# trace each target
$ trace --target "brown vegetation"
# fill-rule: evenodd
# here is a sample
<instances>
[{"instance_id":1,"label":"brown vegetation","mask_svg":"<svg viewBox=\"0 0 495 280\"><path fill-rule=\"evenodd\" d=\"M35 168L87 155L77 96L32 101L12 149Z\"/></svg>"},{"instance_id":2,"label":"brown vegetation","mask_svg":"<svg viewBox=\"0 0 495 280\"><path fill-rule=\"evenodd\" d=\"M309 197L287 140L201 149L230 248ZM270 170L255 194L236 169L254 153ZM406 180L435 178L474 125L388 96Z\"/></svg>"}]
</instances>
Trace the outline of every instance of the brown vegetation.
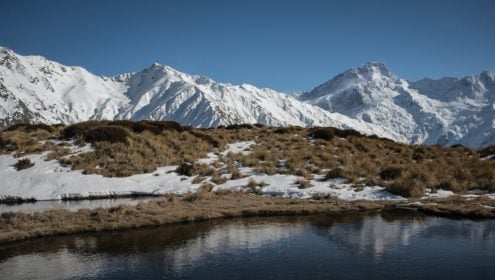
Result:
<instances>
[{"instance_id":1,"label":"brown vegetation","mask_svg":"<svg viewBox=\"0 0 495 280\"><path fill-rule=\"evenodd\" d=\"M325 213L336 213L346 211L364 211L379 210L389 205L389 202L376 202L358 201L352 203L333 199L313 200L286 199L251 195L237 192L221 191L214 193L204 190L189 194L181 198L174 195L169 195L161 199L139 204L135 206L120 206L106 209L100 208L92 210L80 210L76 212L72 212L65 210L51 210L35 214L15 213L5 213L0 215L0 243L8 242L36 237L94 231L101 231L134 228L161 225L171 223L186 222L226 217L267 216L284 215L305 215Z\"/></svg>"},{"instance_id":2,"label":"brown vegetation","mask_svg":"<svg viewBox=\"0 0 495 280\"><path fill-rule=\"evenodd\" d=\"M452 197L436 199L431 199L427 200L416 208L421 212L438 216L452 217L456 218L459 217L463 217L476 219L483 218L495 218L495 200L490 198L482 197L473 198L467 199L460 196L452 196Z\"/></svg>"},{"instance_id":3,"label":"brown vegetation","mask_svg":"<svg viewBox=\"0 0 495 280\"><path fill-rule=\"evenodd\" d=\"M451 147L400 144L374 136L366 137L353 130L341 130L334 128L312 128L290 127L278 128L256 125L236 125L211 129L199 129L185 128L174 122L144 121L90 121L65 127L36 125L32 126L22 125L2 131L0 135L0 153L14 152L17 157L50 150L49 159L57 159L63 164L86 173L97 173L106 176L125 176L154 171L158 166L179 165L178 172L188 176L214 177L214 181L221 182L227 179L237 179L243 177L238 169L239 165L251 167L256 171L272 175L277 173L298 175L309 181L313 174L324 175L327 180L343 178L353 183L384 186L392 193L410 197L421 197L427 187L432 190L445 189L460 193L475 189L495 192L495 161L480 158L495 154L493 146L475 150L458 145ZM215 150L222 151L228 143L251 140L256 142L250 154L232 154L221 156L218 162L211 165L197 164L196 160ZM67 149L48 140L58 137L76 139L80 145L90 142L94 148L93 152L67 156Z\"/></svg>"},{"instance_id":4,"label":"brown vegetation","mask_svg":"<svg viewBox=\"0 0 495 280\"><path fill-rule=\"evenodd\" d=\"M18 161L15 165L15 167L18 171L21 170L29 168L33 166L34 166L34 162L33 164L30 159L26 158L18 160Z\"/></svg>"},{"instance_id":5,"label":"brown vegetation","mask_svg":"<svg viewBox=\"0 0 495 280\"><path fill-rule=\"evenodd\" d=\"M495 218L495 200L487 198L477 198L468 200L459 196L443 199L429 199L420 204L396 201L345 201L334 199L327 195L315 194L311 200L301 199L290 199L261 196L240 192L223 191L211 192L213 186L205 184L197 192L187 194L182 197L174 195L167 195L159 199L141 203L136 206L123 205L111 208L85 209L74 212L66 210L50 210L33 214L19 213L4 213L0 215L0 243L4 243L43 236L125 229L162 225L172 223L196 221L219 218L260 216L330 214L352 211L377 211L396 208L414 208L422 212L436 215L454 217L483 218ZM251 187L255 188L261 184L250 180Z\"/></svg>"}]
</instances>

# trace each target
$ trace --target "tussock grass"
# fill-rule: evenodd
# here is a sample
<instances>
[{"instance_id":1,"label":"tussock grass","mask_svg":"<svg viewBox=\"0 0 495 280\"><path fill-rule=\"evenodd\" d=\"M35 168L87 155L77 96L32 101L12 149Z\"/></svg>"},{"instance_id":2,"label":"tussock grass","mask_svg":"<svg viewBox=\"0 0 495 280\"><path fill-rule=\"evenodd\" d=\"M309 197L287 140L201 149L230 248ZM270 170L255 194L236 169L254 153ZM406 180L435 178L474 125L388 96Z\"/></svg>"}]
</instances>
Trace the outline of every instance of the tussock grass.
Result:
<instances>
[{"instance_id":1,"label":"tussock grass","mask_svg":"<svg viewBox=\"0 0 495 280\"><path fill-rule=\"evenodd\" d=\"M294 183L296 184L299 189L304 189L308 188L312 186L309 180L301 179L297 179Z\"/></svg>"},{"instance_id":2,"label":"tussock grass","mask_svg":"<svg viewBox=\"0 0 495 280\"><path fill-rule=\"evenodd\" d=\"M34 166L34 164L30 159L26 158L22 159L20 159L15 165L15 167L18 171L29 168L33 166Z\"/></svg>"},{"instance_id":3,"label":"tussock grass","mask_svg":"<svg viewBox=\"0 0 495 280\"><path fill-rule=\"evenodd\" d=\"M495 191L495 160L480 160L495 153L493 145L476 151L459 145L451 147L400 144L374 136L366 137L353 130L342 130L331 128L272 127L256 125L237 125L212 129L196 129L183 127L173 122L139 121L90 121L65 127L57 126L20 126L0 132L0 153L14 152L15 156L21 157L27 154L51 151L49 158L59 160L62 164L87 173L95 173L110 177L152 172L159 166L179 165L178 172L188 176L213 177L218 183L228 178L237 179L242 177L235 164L252 167L254 171L272 175L277 173L297 175L309 180L313 174L324 175L327 179L344 178L352 183L363 182L369 185L385 186L390 192L408 197L418 197L423 195L425 189L445 189L460 193L475 189ZM219 161L211 165L198 165L195 161L206 156L207 152L222 151L228 143L252 140L256 142L250 154L231 154L220 157ZM94 148L93 152L66 157L66 151L47 140L58 137L76 139L81 145L89 141ZM107 132L109 127L116 131Z\"/></svg>"},{"instance_id":4,"label":"tussock grass","mask_svg":"<svg viewBox=\"0 0 495 280\"><path fill-rule=\"evenodd\" d=\"M261 189L262 188L268 185L267 184L267 183L263 181L257 181L252 178L250 179L249 179L248 183L246 186L246 187L248 191L249 192L257 194L260 193Z\"/></svg>"},{"instance_id":5,"label":"tussock grass","mask_svg":"<svg viewBox=\"0 0 495 280\"><path fill-rule=\"evenodd\" d=\"M201 190L195 193L188 194L181 198L174 195L169 195L159 199L133 206L124 205L106 209L100 208L92 210L85 209L74 212L63 210L51 210L39 213L30 214L22 213L4 213L0 215L0 243L10 242L35 237L85 232L104 231L162 225L172 223L197 221L218 218L289 215L307 215L325 213L337 213L347 211L375 211L391 205L389 202L374 202L358 201L352 203L333 199L311 200L288 199L258 196L239 192L221 191L212 193L206 190Z\"/></svg>"},{"instance_id":6,"label":"tussock grass","mask_svg":"<svg viewBox=\"0 0 495 280\"><path fill-rule=\"evenodd\" d=\"M101 126L90 129L84 133L84 141L92 143L100 142L121 143L127 143L129 136L130 138L130 133L124 128L119 126L111 125L107 125L105 126Z\"/></svg>"}]
</instances>

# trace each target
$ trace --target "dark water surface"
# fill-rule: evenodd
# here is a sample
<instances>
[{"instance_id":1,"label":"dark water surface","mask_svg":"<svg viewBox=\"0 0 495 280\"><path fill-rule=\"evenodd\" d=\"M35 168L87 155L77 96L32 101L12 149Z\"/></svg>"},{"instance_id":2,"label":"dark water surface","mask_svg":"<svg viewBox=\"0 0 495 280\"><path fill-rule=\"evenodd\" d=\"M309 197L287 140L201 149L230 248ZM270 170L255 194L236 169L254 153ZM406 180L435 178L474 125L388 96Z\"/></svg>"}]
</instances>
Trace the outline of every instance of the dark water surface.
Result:
<instances>
[{"instance_id":1,"label":"dark water surface","mask_svg":"<svg viewBox=\"0 0 495 280\"><path fill-rule=\"evenodd\" d=\"M495 221L454 220L421 215L415 212L394 212L369 215L361 214L330 216L260 218L221 220L190 224L172 225L156 228L39 239L0 247L0 279L236 279L495 279Z\"/></svg>"}]
</instances>

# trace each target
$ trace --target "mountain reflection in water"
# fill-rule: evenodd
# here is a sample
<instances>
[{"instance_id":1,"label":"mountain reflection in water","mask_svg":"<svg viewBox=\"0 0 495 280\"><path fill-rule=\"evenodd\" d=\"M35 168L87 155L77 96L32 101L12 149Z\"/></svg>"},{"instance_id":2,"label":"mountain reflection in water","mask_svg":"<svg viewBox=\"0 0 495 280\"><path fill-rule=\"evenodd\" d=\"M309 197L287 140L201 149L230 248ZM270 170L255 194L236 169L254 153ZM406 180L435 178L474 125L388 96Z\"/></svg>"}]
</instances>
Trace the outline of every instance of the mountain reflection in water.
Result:
<instances>
[{"instance_id":1,"label":"mountain reflection in water","mask_svg":"<svg viewBox=\"0 0 495 280\"><path fill-rule=\"evenodd\" d=\"M10 279L125 278L145 277L198 278L279 278L285 276L292 278L307 277L363 278L371 272L378 278L386 278L392 275L416 277L444 277L450 275L467 278L494 275L495 270L489 261L495 259L495 221L452 220L421 215L415 212L394 212L369 215L364 214L298 217L257 218L222 220L188 224L171 225L155 228L46 238L7 245L0 247L0 275L8 275ZM458 264L461 260L463 265L461 271Z\"/></svg>"}]
</instances>

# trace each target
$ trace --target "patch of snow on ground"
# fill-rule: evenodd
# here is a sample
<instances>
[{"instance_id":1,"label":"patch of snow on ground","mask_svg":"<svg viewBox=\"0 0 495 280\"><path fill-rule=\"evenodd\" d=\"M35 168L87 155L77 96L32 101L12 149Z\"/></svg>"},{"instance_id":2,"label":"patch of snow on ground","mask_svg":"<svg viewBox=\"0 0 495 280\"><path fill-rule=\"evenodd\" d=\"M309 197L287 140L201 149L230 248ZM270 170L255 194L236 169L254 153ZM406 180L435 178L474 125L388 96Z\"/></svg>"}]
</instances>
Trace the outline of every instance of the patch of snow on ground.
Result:
<instances>
[{"instance_id":1,"label":"patch of snow on ground","mask_svg":"<svg viewBox=\"0 0 495 280\"><path fill-rule=\"evenodd\" d=\"M489 160L495 158L495 154L493 155L491 155L481 158L481 160Z\"/></svg>"},{"instance_id":2,"label":"patch of snow on ground","mask_svg":"<svg viewBox=\"0 0 495 280\"><path fill-rule=\"evenodd\" d=\"M196 190L201 184L191 184L194 176L188 177L175 174L176 166L161 167L152 173L135 175L121 178L109 178L94 174L83 175L81 171L73 171L69 168L63 167L55 160L45 161L47 153L25 156L36 164L32 167L18 172L13 165L19 160L10 155L0 155L0 178L2 178L2 186L0 190L0 199L8 199L17 198L43 200L57 200L71 198L80 198L117 195L116 196L139 194L157 195L169 193L181 194ZM373 200L404 199L401 197L388 193L383 187L375 186L367 186L357 189L343 179L324 180L323 176L315 175L314 179L310 180L311 187L300 190L295 182L303 177L281 174L269 175L256 173L250 168L240 166L240 172L247 177L234 180L229 180L214 189L221 189L245 190L250 179L267 184L259 190L261 194L292 198L310 198L315 194L327 194L333 197L346 200ZM230 144L219 154L226 155L233 153L249 153L254 141L246 141ZM218 157L218 153L209 153L207 158L197 161L206 164L212 164ZM72 143L69 147L73 153L88 152L92 150L89 146L78 148Z\"/></svg>"},{"instance_id":3,"label":"patch of snow on ground","mask_svg":"<svg viewBox=\"0 0 495 280\"><path fill-rule=\"evenodd\" d=\"M313 180L310 180L311 187L304 189L299 189L295 181L302 178L294 175L289 175L277 174L273 175L259 174L253 174L248 177L235 180L230 180L218 186L216 189L226 189L241 190L245 189L248 183L251 179L257 182L262 182L268 185L261 188L260 193L264 195L268 195L291 198L310 198L316 194L327 194L333 197L344 200L398 200L405 199L400 196L391 194L382 187L376 186L366 186L359 190L353 187L343 179L336 179L325 181L322 176L315 176Z\"/></svg>"},{"instance_id":4,"label":"patch of snow on ground","mask_svg":"<svg viewBox=\"0 0 495 280\"><path fill-rule=\"evenodd\" d=\"M231 144L227 144L227 148L223 153L222 151L222 155L226 156L230 153L235 154L237 154L241 153L243 155L247 155L251 153L251 146L255 144L255 142L253 141L240 141L242 142L238 142Z\"/></svg>"},{"instance_id":5,"label":"patch of snow on ground","mask_svg":"<svg viewBox=\"0 0 495 280\"><path fill-rule=\"evenodd\" d=\"M240 141L242 142L231 143L233 144L228 144L226 150L221 153L222 156L227 156L229 153L236 154L248 155L251 151L251 146L255 144L255 142L253 141ZM212 152L208 153L206 158L200 159L197 162L201 164L212 164L218 160L219 160L218 152Z\"/></svg>"},{"instance_id":6,"label":"patch of snow on ground","mask_svg":"<svg viewBox=\"0 0 495 280\"><path fill-rule=\"evenodd\" d=\"M443 198L448 197L452 195L455 195L455 193L451 191L439 189L436 193L432 193L430 189L427 189L425 193L425 196L428 197Z\"/></svg>"},{"instance_id":7,"label":"patch of snow on ground","mask_svg":"<svg viewBox=\"0 0 495 280\"><path fill-rule=\"evenodd\" d=\"M69 168L63 167L55 160L45 161L47 153L25 156L33 162L34 166L23 170L17 171L13 165L19 160L10 155L0 155L0 178L2 178L2 186L0 190L0 199L22 198L26 199L33 198L37 200L54 200L68 198L80 198L98 196L145 194L156 195L170 193L183 193L196 190L200 184L192 184L192 177L181 176L175 173L176 166L161 167L152 173L135 175L121 178L109 178L94 174L83 175L81 171L73 171Z\"/></svg>"}]
</instances>

